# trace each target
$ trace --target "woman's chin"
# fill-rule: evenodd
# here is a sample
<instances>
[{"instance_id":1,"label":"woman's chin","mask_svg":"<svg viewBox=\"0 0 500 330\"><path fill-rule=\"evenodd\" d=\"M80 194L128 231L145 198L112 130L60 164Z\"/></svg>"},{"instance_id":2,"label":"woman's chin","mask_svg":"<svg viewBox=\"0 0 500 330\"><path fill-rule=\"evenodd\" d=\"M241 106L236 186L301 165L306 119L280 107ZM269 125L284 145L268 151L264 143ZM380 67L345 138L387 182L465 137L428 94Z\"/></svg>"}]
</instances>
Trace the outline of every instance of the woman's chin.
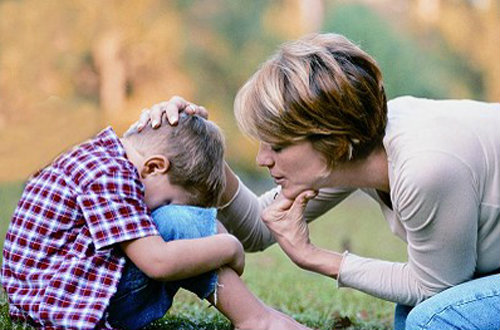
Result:
<instances>
[{"instance_id":1,"label":"woman's chin","mask_svg":"<svg viewBox=\"0 0 500 330\"><path fill-rule=\"evenodd\" d=\"M290 187L282 186L281 189L281 194L288 199L293 200L301 193L306 190L312 190L312 188L300 187Z\"/></svg>"}]
</instances>

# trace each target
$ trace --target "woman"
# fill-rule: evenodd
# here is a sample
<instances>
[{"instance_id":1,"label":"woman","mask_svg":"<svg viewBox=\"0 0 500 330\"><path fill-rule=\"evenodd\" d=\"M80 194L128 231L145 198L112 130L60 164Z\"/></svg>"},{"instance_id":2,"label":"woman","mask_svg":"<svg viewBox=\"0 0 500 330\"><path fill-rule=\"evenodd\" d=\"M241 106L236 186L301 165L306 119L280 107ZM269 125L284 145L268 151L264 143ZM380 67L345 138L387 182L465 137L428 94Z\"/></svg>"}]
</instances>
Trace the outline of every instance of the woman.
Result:
<instances>
[{"instance_id":1,"label":"woman","mask_svg":"<svg viewBox=\"0 0 500 330\"><path fill-rule=\"evenodd\" d=\"M372 58L344 37L332 33L309 36L286 44L255 73L239 91L235 101L235 115L242 130L260 141L257 164L268 168L278 187L257 198L227 167L228 186L224 194L225 204L220 211L221 220L249 251L263 249L276 241L287 255L300 267L338 279L339 286L354 288L380 298L396 302L395 329L500 329L500 105L464 100L437 101L403 96L387 103L380 70ZM408 244L408 262L400 263L364 258L348 252L327 251L310 243L307 223L332 208L358 188L377 201L392 232ZM150 119L158 124L164 111L174 124L180 110L207 116L207 111L177 97L144 113L139 129Z\"/></svg>"}]
</instances>

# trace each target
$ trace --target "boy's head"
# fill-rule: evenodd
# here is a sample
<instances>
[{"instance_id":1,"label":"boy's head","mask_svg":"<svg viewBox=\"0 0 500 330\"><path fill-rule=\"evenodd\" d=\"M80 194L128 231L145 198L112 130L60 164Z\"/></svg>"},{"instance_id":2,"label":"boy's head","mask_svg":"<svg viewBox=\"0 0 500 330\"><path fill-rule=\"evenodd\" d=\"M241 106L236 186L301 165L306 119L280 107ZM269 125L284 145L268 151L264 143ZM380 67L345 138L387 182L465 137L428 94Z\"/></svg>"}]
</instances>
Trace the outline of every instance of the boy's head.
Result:
<instances>
[{"instance_id":1,"label":"boy's head","mask_svg":"<svg viewBox=\"0 0 500 330\"><path fill-rule=\"evenodd\" d=\"M126 144L133 148L136 153L136 161L132 161L139 171L142 181L145 186L146 202L151 209L170 203L185 204L209 207L216 206L225 187L224 160L224 139L219 129L214 123L197 116L181 115L176 126L166 125L153 129L149 124L140 132L129 133L122 139Z\"/></svg>"}]
</instances>

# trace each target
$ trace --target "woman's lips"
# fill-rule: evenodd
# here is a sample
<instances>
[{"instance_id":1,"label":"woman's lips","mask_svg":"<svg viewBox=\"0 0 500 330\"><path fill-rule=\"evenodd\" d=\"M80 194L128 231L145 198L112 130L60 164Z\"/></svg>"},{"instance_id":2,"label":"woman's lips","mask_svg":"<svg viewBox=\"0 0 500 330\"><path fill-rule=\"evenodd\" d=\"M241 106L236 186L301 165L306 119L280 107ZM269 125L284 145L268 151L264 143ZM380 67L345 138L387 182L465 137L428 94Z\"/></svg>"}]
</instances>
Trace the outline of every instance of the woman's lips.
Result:
<instances>
[{"instance_id":1,"label":"woman's lips","mask_svg":"<svg viewBox=\"0 0 500 330\"><path fill-rule=\"evenodd\" d=\"M276 184L280 184L278 185L282 184L285 179L284 177L273 176L273 178Z\"/></svg>"}]
</instances>

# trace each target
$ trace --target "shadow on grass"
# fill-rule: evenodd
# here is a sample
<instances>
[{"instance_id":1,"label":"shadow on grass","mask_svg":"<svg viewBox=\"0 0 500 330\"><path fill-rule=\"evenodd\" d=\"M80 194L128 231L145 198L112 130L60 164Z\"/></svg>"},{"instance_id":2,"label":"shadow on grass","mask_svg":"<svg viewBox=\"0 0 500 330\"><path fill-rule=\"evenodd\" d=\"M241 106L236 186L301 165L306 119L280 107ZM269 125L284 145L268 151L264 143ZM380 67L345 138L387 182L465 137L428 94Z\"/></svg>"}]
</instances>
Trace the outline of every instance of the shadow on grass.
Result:
<instances>
[{"instance_id":1,"label":"shadow on grass","mask_svg":"<svg viewBox=\"0 0 500 330\"><path fill-rule=\"evenodd\" d=\"M207 318L193 319L185 316L173 315L167 315L160 320L154 322L145 328L145 330L213 330L229 330L234 329L230 322L221 318L216 317L212 318Z\"/></svg>"},{"instance_id":2,"label":"shadow on grass","mask_svg":"<svg viewBox=\"0 0 500 330\"><path fill-rule=\"evenodd\" d=\"M217 313L207 314L202 312L200 315L192 315L188 316L172 314L167 314L160 320L154 322L144 328L144 330L230 330L234 329L233 325L223 316ZM390 329L389 322L381 320L371 321L351 320L349 317L336 314L327 320L321 321L304 317L297 317L298 321L307 326L313 329L336 330L383 330ZM6 296L0 286L1 293L0 296L0 329L25 330L34 330L34 328L26 324L11 322L8 312L8 305Z\"/></svg>"}]
</instances>

